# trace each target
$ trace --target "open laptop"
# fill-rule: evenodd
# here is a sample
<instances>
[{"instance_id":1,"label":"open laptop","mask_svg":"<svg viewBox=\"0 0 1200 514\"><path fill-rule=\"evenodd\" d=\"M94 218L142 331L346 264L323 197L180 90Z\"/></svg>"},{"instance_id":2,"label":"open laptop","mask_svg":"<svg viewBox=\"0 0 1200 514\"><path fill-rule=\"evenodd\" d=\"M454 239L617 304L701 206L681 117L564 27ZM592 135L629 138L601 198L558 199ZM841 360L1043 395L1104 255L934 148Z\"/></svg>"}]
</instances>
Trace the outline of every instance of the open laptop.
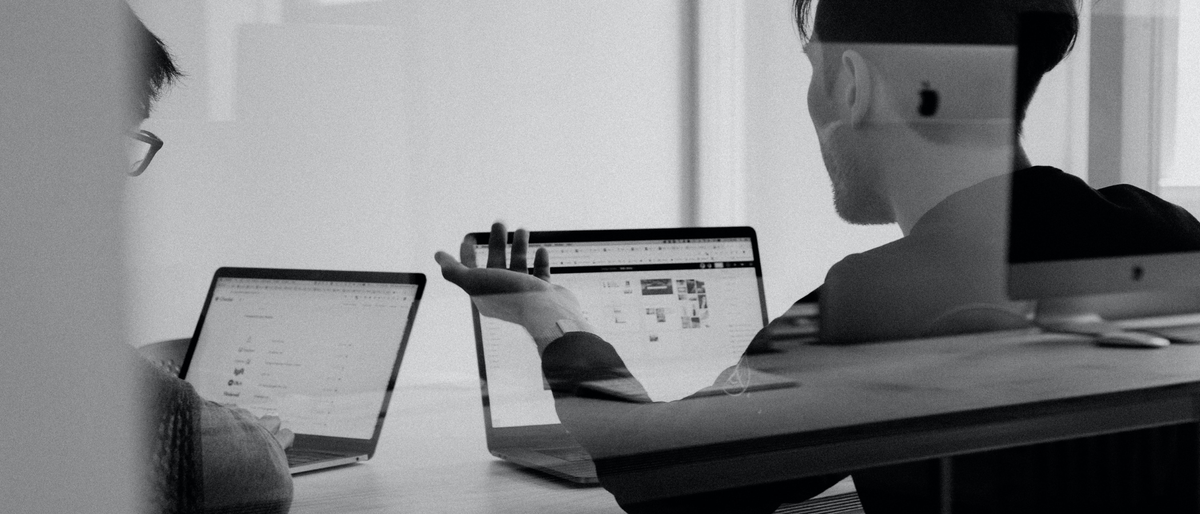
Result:
<instances>
[{"instance_id":1,"label":"open laptop","mask_svg":"<svg viewBox=\"0 0 1200 514\"><path fill-rule=\"evenodd\" d=\"M755 231L748 227L531 232L530 256L538 246L550 250L552 281L574 292L587 318L605 340L612 344L654 400L674 400L711 387L719 373L737 364L748 343L765 324L767 317ZM590 458L558 421L553 398L542 377L540 361L530 336L520 326L482 316L473 308L478 364L482 387L486 437L489 451L497 457L577 483L596 483L596 473ZM477 262L487 262L488 233L476 233ZM761 388L795 385L763 380Z\"/></svg>"},{"instance_id":2,"label":"open laptop","mask_svg":"<svg viewBox=\"0 0 1200 514\"><path fill-rule=\"evenodd\" d=\"M180 373L205 399L246 409L256 416L277 415L295 435L294 445L287 452L291 474L368 460L374 454L399 367L425 283L424 274L244 268L220 268L215 274Z\"/></svg>"}]
</instances>

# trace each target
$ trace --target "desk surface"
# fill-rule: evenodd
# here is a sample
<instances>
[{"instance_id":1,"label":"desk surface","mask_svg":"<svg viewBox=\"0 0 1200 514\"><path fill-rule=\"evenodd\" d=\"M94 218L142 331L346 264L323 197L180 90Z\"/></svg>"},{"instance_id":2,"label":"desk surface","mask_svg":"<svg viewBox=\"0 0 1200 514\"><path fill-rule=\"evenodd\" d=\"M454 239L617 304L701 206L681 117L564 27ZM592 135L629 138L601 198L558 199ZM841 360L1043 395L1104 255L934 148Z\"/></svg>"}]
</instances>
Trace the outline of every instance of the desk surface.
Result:
<instances>
[{"instance_id":1,"label":"desk surface","mask_svg":"<svg viewBox=\"0 0 1200 514\"><path fill-rule=\"evenodd\" d=\"M427 512L495 513L512 512L622 512L610 494L600 487L579 487L522 469L491 456L486 448L478 383L461 382L415 385L399 384L393 398L375 457L369 462L294 476L295 495L292 513Z\"/></svg>"},{"instance_id":2,"label":"desk surface","mask_svg":"<svg viewBox=\"0 0 1200 514\"><path fill-rule=\"evenodd\" d=\"M664 429L648 432L623 419L609 437L622 441L620 454L612 455L608 480L645 495L643 499L704 491L701 470L720 469L723 486L752 485L761 476L785 479L848 471L890 464L1200 420L1200 345L1175 345L1160 349L1102 348L1081 336L1010 332L853 346L798 346L785 353L757 358L756 367L797 379L799 387L710 400L710 406L692 411L680 406L670 416L655 416ZM639 487L653 476L654 488Z\"/></svg>"},{"instance_id":3,"label":"desk surface","mask_svg":"<svg viewBox=\"0 0 1200 514\"><path fill-rule=\"evenodd\" d=\"M721 398L722 408L743 414L739 422L703 415L665 419L671 438L642 440L644 453L622 472L621 480L644 480L653 474L660 490L688 491L689 468L721 465L733 475L798 477L904 461L1200 419L1193 396L1200 395L1200 346L1176 346L1155 350L1100 348L1080 337L1010 333L845 347L799 345L758 365L799 380L799 387L755 393L754 398ZM294 512L454 511L459 512L620 512L612 497L601 488L574 487L504 463L486 453L477 384L462 381L433 384L406 384L400 381L380 440L380 451L371 462L296 477ZM766 405L775 406L768 412L753 410Z\"/></svg>"}]
</instances>

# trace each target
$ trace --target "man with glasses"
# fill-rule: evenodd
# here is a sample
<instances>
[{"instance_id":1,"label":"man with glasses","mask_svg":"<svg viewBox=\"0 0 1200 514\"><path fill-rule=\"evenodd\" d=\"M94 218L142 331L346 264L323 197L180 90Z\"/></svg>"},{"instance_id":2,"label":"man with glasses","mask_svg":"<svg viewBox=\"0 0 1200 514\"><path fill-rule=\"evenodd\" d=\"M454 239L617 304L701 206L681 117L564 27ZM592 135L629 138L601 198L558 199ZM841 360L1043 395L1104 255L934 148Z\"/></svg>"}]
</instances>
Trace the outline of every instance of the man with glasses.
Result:
<instances>
[{"instance_id":1,"label":"man with glasses","mask_svg":"<svg viewBox=\"0 0 1200 514\"><path fill-rule=\"evenodd\" d=\"M149 411L146 440L153 442L146 469L148 484L148 509L155 512L230 512L285 513L290 509L293 486L284 450L291 445L293 434L274 417L257 418L243 409L232 409L200 398L190 385L131 353L138 363ZM148 30L125 3L120 6L135 55L129 126L126 131L129 166L125 171L132 177L144 173L163 144L161 139L140 127L163 88L181 76L161 40Z\"/></svg>"}]
</instances>

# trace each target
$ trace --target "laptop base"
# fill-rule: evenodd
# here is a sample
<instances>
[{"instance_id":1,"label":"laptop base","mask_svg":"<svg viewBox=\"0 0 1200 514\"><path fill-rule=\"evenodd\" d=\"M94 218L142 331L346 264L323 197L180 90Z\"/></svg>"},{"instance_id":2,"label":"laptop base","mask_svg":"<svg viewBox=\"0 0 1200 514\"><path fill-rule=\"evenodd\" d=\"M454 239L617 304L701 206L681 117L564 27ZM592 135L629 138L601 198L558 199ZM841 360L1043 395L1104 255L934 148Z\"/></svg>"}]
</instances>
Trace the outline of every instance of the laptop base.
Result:
<instances>
[{"instance_id":1,"label":"laptop base","mask_svg":"<svg viewBox=\"0 0 1200 514\"><path fill-rule=\"evenodd\" d=\"M562 458L558 455L564 453L561 448L546 449L551 453L545 453L535 449L503 449L490 451L493 455L509 462L578 484L593 485L599 484L594 464L581 447L575 447L586 456L582 459Z\"/></svg>"},{"instance_id":2,"label":"laptop base","mask_svg":"<svg viewBox=\"0 0 1200 514\"><path fill-rule=\"evenodd\" d=\"M312 460L306 460L297 464L292 464L292 456L289 454L289 472L293 475L356 463L368 461L368 456L364 454L363 455L345 456L334 456Z\"/></svg>"}]
</instances>

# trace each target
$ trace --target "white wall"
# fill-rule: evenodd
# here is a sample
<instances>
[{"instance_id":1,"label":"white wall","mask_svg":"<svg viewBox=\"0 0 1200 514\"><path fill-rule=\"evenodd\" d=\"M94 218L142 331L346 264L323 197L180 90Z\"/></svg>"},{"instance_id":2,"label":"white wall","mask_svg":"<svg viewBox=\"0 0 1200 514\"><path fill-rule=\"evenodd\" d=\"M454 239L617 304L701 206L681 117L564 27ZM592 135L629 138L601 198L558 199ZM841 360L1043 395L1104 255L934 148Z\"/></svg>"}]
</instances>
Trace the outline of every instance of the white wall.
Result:
<instances>
[{"instance_id":1,"label":"white wall","mask_svg":"<svg viewBox=\"0 0 1200 514\"><path fill-rule=\"evenodd\" d=\"M1092 2L1082 2L1081 7L1080 32L1074 48L1064 61L1044 77L1027 112L1022 143L1034 165L1054 166L1084 179L1088 179L1088 138L1090 78L1090 49Z\"/></svg>"},{"instance_id":2,"label":"white wall","mask_svg":"<svg viewBox=\"0 0 1200 514\"><path fill-rule=\"evenodd\" d=\"M0 390L0 499L3 512L132 512L139 482L135 480L135 423L138 418L127 352L123 352L120 190L124 175L120 147L118 87L121 82L119 26L111 2L62 1L0 3L0 212Z\"/></svg>"},{"instance_id":3,"label":"white wall","mask_svg":"<svg viewBox=\"0 0 1200 514\"><path fill-rule=\"evenodd\" d=\"M1195 187L1200 185L1200 172L1195 164L1200 161L1200 147L1194 143L1200 139L1200 96L1193 94L1200 89L1200 3L1183 1L1179 3L1179 38L1175 64L1178 83L1175 107L1174 148L1168 149L1166 168L1163 172L1163 185L1177 184Z\"/></svg>"},{"instance_id":4,"label":"white wall","mask_svg":"<svg viewBox=\"0 0 1200 514\"><path fill-rule=\"evenodd\" d=\"M135 296L131 299L135 345L191 334L212 270L223 265L421 271L431 278L401 375L413 381L475 376L468 298L441 280L432 258L435 249L456 250L463 233L486 230L496 218L533 229L614 228L680 225L685 135L683 3L679 2L522 0L369 2L328 8L309 2L288 2L279 10L246 9L244 2L141 1L134 4L149 26L174 48L189 79L167 95L146 126L167 142L148 173L128 183L127 219ZM233 97L232 115L223 109Z\"/></svg>"},{"instance_id":5,"label":"white wall","mask_svg":"<svg viewBox=\"0 0 1200 514\"><path fill-rule=\"evenodd\" d=\"M646 227L684 224L689 120L687 6L681 1L385 1L323 7L318 2L138 1L134 7L176 51L189 79L169 93L147 125L168 142L147 175L129 182L127 211L134 282L134 344L189 335L212 270L221 265L405 270L426 272L431 278L427 301L417 319L411 352L437 348L439 363L474 362L466 297L441 281L430 257L436 249L454 250L463 232L483 230L496 218L536 229ZM728 61L741 68L744 124L744 149L731 153L745 159L746 220L759 231L769 310L775 316L823 281L827 268L844 256L888 242L900 236L898 228L849 226L834 214L830 187L804 100L811 69L802 53L789 0L763 0L742 3L742 57ZM1034 161L1069 167L1076 151L1066 136L1074 77L1048 76L1027 130ZM418 370L450 369L469 377L472 367L433 363Z\"/></svg>"},{"instance_id":6,"label":"white wall","mask_svg":"<svg viewBox=\"0 0 1200 514\"><path fill-rule=\"evenodd\" d=\"M436 249L454 250L460 235L501 219L536 229L663 226L684 223L682 192L686 183L686 61L690 52L683 1L599 1L384 1L329 8L310 2L144 1L134 3L148 24L174 48L189 78L165 98L147 125L168 142L149 173L128 183L128 218L131 222L137 344L189 334L211 272L219 265L420 270L433 278L414 336L414 348L420 348L424 327L449 328L458 355L470 358L467 300L440 281L430 257ZM790 0L743 2L742 74L746 220L760 232L769 310L774 316L822 282L827 268L843 256L899 238L897 227L856 227L839 220L804 99L811 70L801 51ZM1064 66L1047 77L1025 131L1033 160L1074 170L1079 143L1068 138L1073 92L1087 68Z\"/></svg>"},{"instance_id":7,"label":"white wall","mask_svg":"<svg viewBox=\"0 0 1200 514\"><path fill-rule=\"evenodd\" d=\"M403 269L436 273L429 255L436 249L453 249L462 232L483 229L496 217L537 229L683 225L687 130L688 41L684 2L369 2L348 8L322 9L301 1L279 10L211 0L198 7L195 2L138 2L139 13L176 51L189 79L166 97L147 125L168 142L149 173L129 185L129 216L134 235L136 343L189 334L211 270L220 265L242 265ZM760 231L770 312L774 315L821 282L828 267L849 252L865 250L899 236L896 227L851 227L833 213L830 188L803 98L810 71L802 54L788 0L745 3L745 57L733 64L744 66L747 220ZM448 301L444 318L423 310L416 329L428 323L464 326L466 300L438 279L431 281L428 306ZM237 76L234 92L223 91L228 76ZM232 95L236 115L224 114ZM213 59L224 52L234 63Z\"/></svg>"}]
</instances>

